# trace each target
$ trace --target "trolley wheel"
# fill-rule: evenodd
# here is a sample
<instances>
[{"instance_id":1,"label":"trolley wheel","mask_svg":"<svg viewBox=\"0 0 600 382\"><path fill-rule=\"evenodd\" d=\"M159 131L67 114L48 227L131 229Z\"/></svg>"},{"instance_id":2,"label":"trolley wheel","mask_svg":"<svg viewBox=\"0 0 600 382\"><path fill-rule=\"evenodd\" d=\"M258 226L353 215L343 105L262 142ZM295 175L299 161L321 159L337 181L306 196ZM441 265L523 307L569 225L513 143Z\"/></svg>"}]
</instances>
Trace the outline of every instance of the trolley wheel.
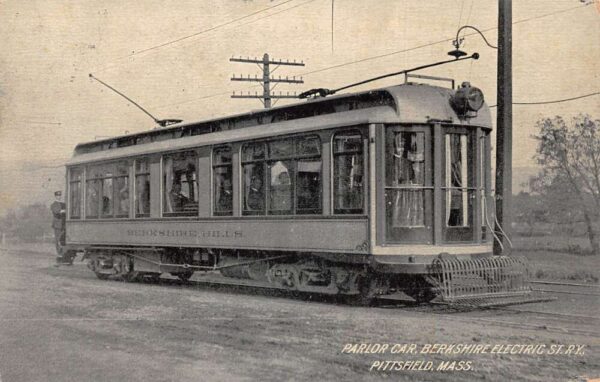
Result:
<instances>
[{"instance_id":1,"label":"trolley wheel","mask_svg":"<svg viewBox=\"0 0 600 382\"><path fill-rule=\"evenodd\" d=\"M411 285L407 289L403 290L406 294L412 298L418 303L428 303L434 299L437 295L432 285L428 282L422 277L417 277Z\"/></svg>"},{"instance_id":2,"label":"trolley wheel","mask_svg":"<svg viewBox=\"0 0 600 382\"><path fill-rule=\"evenodd\" d=\"M134 282L139 281L140 277L141 277L139 272L135 271L132 271L128 273L123 275L122 276L123 281L132 282Z\"/></svg>"},{"instance_id":3,"label":"trolley wheel","mask_svg":"<svg viewBox=\"0 0 600 382\"><path fill-rule=\"evenodd\" d=\"M368 275L366 276L362 276L358 282L359 293L354 295L348 295L347 301L352 305L359 306L370 306L374 304L377 294L378 280L372 275Z\"/></svg>"},{"instance_id":4,"label":"trolley wheel","mask_svg":"<svg viewBox=\"0 0 600 382\"><path fill-rule=\"evenodd\" d=\"M148 272L149 273L145 273L140 276L142 281L149 283L158 283L160 280L160 275L162 274L158 273Z\"/></svg>"},{"instance_id":5,"label":"trolley wheel","mask_svg":"<svg viewBox=\"0 0 600 382\"><path fill-rule=\"evenodd\" d=\"M101 280L108 280L108 279L110 276L110 274L102 273L98 272L94 272L97 278Z\"/></svg>"},{"instance_id":6,"label":"trolley wheel","mask_svg":"<svg viewBox=\"0 0 600 382\"><path fill-rule=\"evenodd\" d=\"M192 276L194 272L192 271L187 271L189 272L173 273L172 274L172 275L177 277L180 280L184 282L187 282Z\"/></svg>"}]
</instances>

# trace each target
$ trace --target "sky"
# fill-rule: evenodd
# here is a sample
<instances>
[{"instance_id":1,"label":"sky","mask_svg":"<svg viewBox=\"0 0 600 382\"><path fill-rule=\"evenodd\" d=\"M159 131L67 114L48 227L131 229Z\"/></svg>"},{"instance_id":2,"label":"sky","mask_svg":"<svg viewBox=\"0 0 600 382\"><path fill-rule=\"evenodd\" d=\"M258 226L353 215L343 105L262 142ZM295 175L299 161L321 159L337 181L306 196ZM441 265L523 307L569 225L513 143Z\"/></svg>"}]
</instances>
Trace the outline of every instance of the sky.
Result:
<instances>
[{"instance_id":1,"label":"sky","mask_svg":"<svg viewBox=\"0 0 600 382\"><path fill-rule=\"evenodd\" d=\"M140 1L0 0L0 215L16 205L35 202L50 203L54 190L64 188L64 165L77 143L155 128L152 119L114 93L88 77L90 73L124 93L159 118L178 118L189 122L262 108L259 100L231 99L232 91L259 91L249 83L229 81L232 75L259 74L258 66L229 62L231 56L260 57L265 53L276 59L303 60L305 67L279 67L274 75L303 76L304 85L280 84L276 90L298 92L317 87L333 88L379 75L446 59L458 27L467 24L480 28L493 45L497 42L497 2L493 0L277 0L148 0ZM513 102L534 102L567 98L600 91L600 5L589 0L523 0L513 2ZM535 123L541 118L559 115L569 118L583 112L600 119L600 96L560 104L513 107L513 166L533 166ZM496 50L489 48L478 35L466 35L462 50L480 53L481 59L429 69L421 73L449 77L481 88L489 105L496 104ZM353 89L362 90L401 83L403 78L391 78ZM277 105L291 102L283 99Z\"/></svg>"}]
</instances>

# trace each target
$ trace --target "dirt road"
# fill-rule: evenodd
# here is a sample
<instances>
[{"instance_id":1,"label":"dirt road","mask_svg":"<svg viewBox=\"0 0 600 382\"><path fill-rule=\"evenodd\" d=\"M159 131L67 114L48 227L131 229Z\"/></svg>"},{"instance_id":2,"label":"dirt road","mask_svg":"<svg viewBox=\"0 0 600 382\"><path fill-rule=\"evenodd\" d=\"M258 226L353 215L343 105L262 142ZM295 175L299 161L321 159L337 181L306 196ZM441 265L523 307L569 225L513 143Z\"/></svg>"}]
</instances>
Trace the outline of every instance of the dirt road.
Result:
<instances>
[{"instance_id":1,"label":"dirt road","mask_svg":"<svg viewBox=\"0 0 600 382\"><path fill-rule=\"evenodd\" d=\"M583 333L549 331L541 324L524 329L492 324L495 312L477 312L472 323L469 314L433 314L405 307L356 308L329 301L310 301L228 288L200 287L167 282L152 284L100 281L81 263L68 267L54 268L52 254L0 249L0 381L257 381L350 381L393 380L407 381L486 380L576 381L586 377L600 377L600 331L592 325ZM431 347L428 355L420 352L430 344L460 344L463 349L472 349L481 344L479 353L447 354ZM347 354L360 343L387 344L387 349L379 354ZM452 361L462 362L463 371L436 371L440 364L450 369ZM540 354L524 354L526 347L521 345L536 346ZM529 321L525 313L511 319ZM414 344L403 348L394 344ZM425 370L430 362L433 370ZM551 354L552 349L562 354Z\"/></svg>"}]
</instances>

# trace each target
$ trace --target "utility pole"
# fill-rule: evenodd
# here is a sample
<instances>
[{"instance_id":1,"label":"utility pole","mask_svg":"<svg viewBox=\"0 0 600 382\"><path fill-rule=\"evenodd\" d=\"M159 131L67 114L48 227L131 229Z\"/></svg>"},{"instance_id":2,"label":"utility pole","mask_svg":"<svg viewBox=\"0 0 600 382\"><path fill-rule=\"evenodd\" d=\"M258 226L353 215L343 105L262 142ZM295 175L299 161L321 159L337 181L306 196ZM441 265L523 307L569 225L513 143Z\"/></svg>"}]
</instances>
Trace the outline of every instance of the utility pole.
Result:
<instances>
[{"instance_id":1,"label":"utility pole","mask_svg":"<svg viewBox=\"0 0 600 382\"><path fill-rule=\"evenodd\" d=\"M504 231L502 238L502 245L508 255L510 247L507 237L511 235L512 211L512 105L512 5L511 0L499 0L498 39L497 80L497 97L496 162L496 210L497 222L496 231ZM503 251L499 242L494 241L494 254L499 255Z\"/></svg>"},{"instance_id":2,"label":"utility pole","mask_svg":"<svg viewBox=\"0 0 600 382\"><path fill-rule=\"evenodd\" d=\"M230 80L235 81L263 82L263 95L256 93L252 95L249 91L247 94L233 94L230 98L253 98L261 100L265 108L271 108L272 104L272 99L291 98L298 98L296 94L282 94L281 92L277 95L271 92L280 83L286 83L301 84L305 82L301 78L297 79L295 76L291 78L287 76L284 78L279 77L277 78L271 77L272 73L281 65L294 66L305 66L303 62L276 60L271 60L266 52L261 60L256 58L252 59L239 57L230 59L231 62L251 63L257 64L262 70L262 78L255 75L253 78L249 76L245 77L241 76L237 77L234 75ZM277 65L272 70L270 65ZM271 83L276 83L272 88Z\"/></svg>"}]
</instances>

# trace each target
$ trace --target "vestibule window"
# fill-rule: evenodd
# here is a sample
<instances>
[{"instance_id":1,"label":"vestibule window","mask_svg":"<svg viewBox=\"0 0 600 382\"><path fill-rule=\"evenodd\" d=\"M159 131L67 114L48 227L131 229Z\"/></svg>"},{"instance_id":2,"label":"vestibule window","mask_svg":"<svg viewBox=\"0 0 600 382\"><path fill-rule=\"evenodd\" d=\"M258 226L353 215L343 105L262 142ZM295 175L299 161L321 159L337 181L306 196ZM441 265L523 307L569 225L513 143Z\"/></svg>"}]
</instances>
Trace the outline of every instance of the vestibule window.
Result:
<instances>
[{"instance_id":1,"label":"vestibule window","mask_svg":"<svg viewBox=\"0 0 600 382\"><path fill-rule=\"evenodd\" d=\"M445 180L446 196L446 224L450 227L464 227L469 226L470 220L470 202L469 181L467 153L467 135L463 134L446 134L445 140L446 148L446 176Z\"/></svg>"},{"instance_id":2,"label":"vestibule window","mask_svg":"<svg viewBox=\"0 0 600 382\"><path fill-rule=\"evenodd\" d=\"M433 239L433 189L431 139L431 131L429 127L417 125L413 126L394 126L387 129L385 135L385 181L386 237L387 241L397 243L431 243Z\"/></svg>"},{"instance_id":3,"label":"vestibule window","mask_svg":"<svg viewBox=\"0 0 600 382\"><path fill-rule=\"evenodd\" d=\"M163 158L163 177L164 181L163 186L163 211L165 215L174 216L195 216L198 212L198 193L196 168L197 164L197 154L193 151L164 155Z\"/></svg>"},{"instance_id":4,"label":"vestibule window","mask_svg":"<svg viewBox=\"0 0 600 382\"><path fill-rule=\"evenodd\" d=\"M482 234L481 240L485 242L491 237L488 225L492 225L494 221L493 201L490 194L488 193L487 188L491 183L489 179L491 175L490 172L489 153L490 147L489 138L490 140L489 132L484 132L481 137L479 142L480 144L480 160L479 167L481 184L480 182L479 188L481 195L481 207L480 205L481 212Z\"/></svg>"},{"instance_id":5,"label":"vestibule window","mask_svg":"<svg viewBox=\"0 0 600 382\"><path fill-rule=\"evenodd\" d=\"M150 167L148 159L136 159L135 164L135 217L146 217L150 216Z\"/></svg>"},{"instance_id":6,"label":"vestibule window","mask_svg":"<svg viewBox=\"0 0 600 382\"><path fill-rule=\"evenodd\" d=\"M69 203L70 215L69 215L71 219L81 219L81 190L82 168L75 167L69 169Z\"/></svg>"},{"instance_id":7,"label":"vestibule window","mask_svg":"<svg viewBox=\"0 0 600 382\"><path fill-rule=\"evenodd\" d=\"M244 215L270 214L275 215L303 214L320 214L322 209L321 194L321 183L322 161L320 147L320 139L316 136L290 138L267 142L261 142L246 144L242 150L243 210Z\"/></svg>"},{"instance_id":8,"label":"vestibule window","mask_svg":"<svg viewBox=\"0 0 600 382\"><path fill-rule=\"evenodd\" d=\"M115 163L89 166L87 170L86 187L86 218L101 218L128 217L129 209L129 169L127 161Z\"/></svg>"},{"instance_id":9,"label":"vestibule window","mask_svg":"<svg viewBox=\"0 0 600 382\"><path fill-rule=\"evenodd\" d=\"M363 184L364 180L363 172L364 170L363 145L363 139L360 131L350 131L336 134L333 138L333 187L334 209L334 214L363 214L364 194Z\"/></svg>"},{"instance_id":10,"label":"vestibule window","mask_svg":"<svg viewBox=\"0 0 600 382\"><path fill-rule=\"evenodd\" d=\"M213 207L214 215L219 216L229 216L233 214L233 199L232 174L233 170L232 163L232 152L230 147L222 147L214 149L213 154Z\"/></svg>"},{"instance_id":11,"label":"vestibule window","mask_svg":"<svg viewBox=\"0 0 600 382\"><path fill-rule=\"evenodd\" d=\"M388 177L387 192L392 198L392 217L391 226L396 227L421 227L425 225L424 218L424 206L425 136L424 132L395 132L393 141L392 162L392 176Z\"/></svg>"},{"instance_id":12,"label":"vestibule window","mask_svg":"<svg viewBox=\"0 0 600 382\"><path fill-rule=\"evenodd\" d=\"M444 225L443 229L446 242L459 242L472 241L474 229L473 224L474 202L477 190L474 180L476 161L474 157L473 134L457 130L456 133L446 133L444 139L444 166L443 171L444 175L443 186Z\"/></svg>"}]
</instances>

